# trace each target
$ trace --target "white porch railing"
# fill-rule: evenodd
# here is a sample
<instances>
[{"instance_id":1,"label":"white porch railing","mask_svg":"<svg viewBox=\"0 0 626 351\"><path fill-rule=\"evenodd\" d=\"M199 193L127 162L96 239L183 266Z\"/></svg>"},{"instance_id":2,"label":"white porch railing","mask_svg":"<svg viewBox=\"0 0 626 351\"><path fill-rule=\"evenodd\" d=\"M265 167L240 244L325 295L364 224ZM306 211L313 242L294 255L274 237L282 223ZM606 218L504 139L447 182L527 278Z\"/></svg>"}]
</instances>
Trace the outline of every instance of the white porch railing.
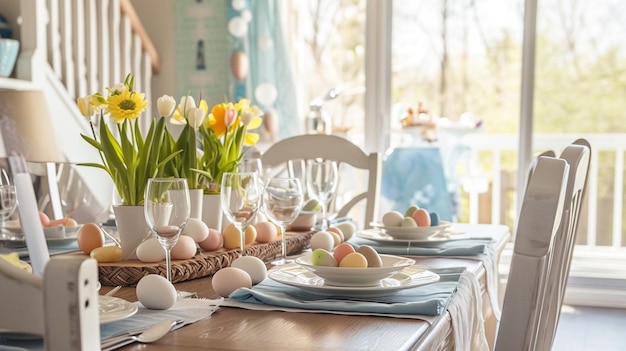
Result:
<instances>
[{"instance_id":1,"label":"white porch railing","mask_svg":"<svg viewBox=\"0 0 626 351\"><path fill-rule=\"evenodd\" d=\"M592 156L584 210L577 244L591 246L605 246L617 248L623 247L623 223L622 216L623 210L624 152L626 148L626 134L539 134L533 140L533 147L536 153L547 150L554 150L558 155L566 145L578 138L586 138L592 146ZM463 160L465 173L460 175L461 184L466 183L465 192L469 200L469 209L468 218L469 222L477 223L480 213L486 211L478 200L479 190L471 186L477 180L488 180L491 185L490 202L490 223L507 223L505 213L517 213L516 205L517 190L506 186L512 182L502 179L506 174L514 175L516 169L506 168L507 156L510 165L516 154L518 135L471 134L464 137L462 143L468 147L469 155ZM511 192L513 201L504 201L506 192Z\"/></svg>"}]
</instances>

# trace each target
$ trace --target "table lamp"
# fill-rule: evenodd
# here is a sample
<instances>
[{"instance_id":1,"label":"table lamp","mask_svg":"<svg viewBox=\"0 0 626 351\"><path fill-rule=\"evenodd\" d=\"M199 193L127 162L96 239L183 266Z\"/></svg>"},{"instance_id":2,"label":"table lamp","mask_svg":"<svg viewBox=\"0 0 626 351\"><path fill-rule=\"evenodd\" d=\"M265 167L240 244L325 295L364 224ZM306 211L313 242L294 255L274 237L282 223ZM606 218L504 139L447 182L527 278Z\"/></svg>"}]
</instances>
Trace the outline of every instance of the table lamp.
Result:
<instances>
[{"instance_id":1,"label":"table lamp","mask_svg":"<svg viewBox=\"0 0 626 351\"><path fill-rule=\"evenodd\" d=\"M6 157L10 155L20 155L35 168L40 168L44 171L35 171L36 175L43 175L47 177L47 185L53 214L56 219L64 217L59 194L56 173L56 163L66 162L56 140L55 133L50 116L47 102L44 93L38 90L0 90L0 149L0 157Z\"/></svg>"}]
</instances>

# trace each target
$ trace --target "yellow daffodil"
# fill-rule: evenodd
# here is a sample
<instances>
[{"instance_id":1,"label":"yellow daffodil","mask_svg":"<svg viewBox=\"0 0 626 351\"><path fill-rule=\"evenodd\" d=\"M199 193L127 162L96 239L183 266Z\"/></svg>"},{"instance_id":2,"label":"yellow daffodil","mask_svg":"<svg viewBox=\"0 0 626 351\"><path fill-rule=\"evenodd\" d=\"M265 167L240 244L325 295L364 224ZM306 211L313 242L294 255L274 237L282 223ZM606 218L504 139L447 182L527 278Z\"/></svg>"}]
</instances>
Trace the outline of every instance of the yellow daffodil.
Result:
<instances>
[{"instance_id":1,"label":"yellow daffodil","mask_svg":"<svg viewBox=\"0 0 626 351\"><path fill-rule=\"evenodd\" d=\"M92 137L81 135L84 140L97 149L100 156L101 163L84 163L80 165L99 168L107 172L112 180L124 205L143 205L144 191L148 178L156 177L165 175L165 168L181 151L166 149L166 142L165 118L153 119L148 132L144 138L136 120L148 105L144 98L144 94L133 91L134 77L129 74L123 83L107 89L109 95L105 98L100 92L77 99L77 105L83 115L89 117L95 113L99 114L98 133L90 118ZM107 113L117 124L117 138L111 131L103 116Z\"/></svg>"},{"instance_id":2,"label":"yellow daffodil","mask_svg":"<svg viewBox=\"0 0 626 351\"><path fill-rule=\"evenodd\" d=\"M255 106L251 106L249 99L242 99L235 103L229 102L217 104L212 107L211 112L204 122L200 130L203 142L203 153L199 163L199 169L205 179L207 192L219 192L219 184L224 173L236 171L245 151L244 146L253 146L259 141L259 135L255 133L250 133L249 130L258 128L262 123L260 110Z\"/></svg>"}]
</instances>

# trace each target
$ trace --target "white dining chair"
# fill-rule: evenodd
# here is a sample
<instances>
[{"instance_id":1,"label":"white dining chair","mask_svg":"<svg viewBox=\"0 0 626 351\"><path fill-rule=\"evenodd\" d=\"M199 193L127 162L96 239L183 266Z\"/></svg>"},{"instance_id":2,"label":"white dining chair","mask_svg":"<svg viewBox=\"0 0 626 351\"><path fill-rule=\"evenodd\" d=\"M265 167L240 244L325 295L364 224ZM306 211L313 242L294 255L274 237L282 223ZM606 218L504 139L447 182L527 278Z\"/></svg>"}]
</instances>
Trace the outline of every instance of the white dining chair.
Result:
<instances>
[{"instance_id":1,"label":"white dining chair","mask_svg":"<svg viewBox=\"0 0 626 351\"><path fill-rule=\"evenodd\" d=\"M535 350L542 309L545 307L547 286L552 282L548 280L555 236L559 230L563 214L569 168L567 161L559 158L539 156L535 165L524 196L518 220L512 259L504 297L501 319L495 343L495 351L510 351Z\"/></svg>"},{"instance_id":2,"label":"white dining chair","mask_svg":"<svg viewBox=\"0 0 626 351\"><path fill-rule=\"evenodd\" d=\"M0 300L0 331L17 335L24 333L43 336L45 350L100 350L100 335L98 289L98 265L94 259L75 256L54 256L47 264L42 277L35 275L0 258L0 288L2 292Z\"/></svg>"},{"instance_id":3,"label":"white dining chair","mask_svg":"<svg viewBox=\"0 0 626 351\"><path fill-rule=\"evenodd\" d=\"M569 275L573 251L583 202L585 193L591 158L591 147L588 141L584 139L578 139L566 147L559 157L568 162L570 167L562 221L554 242L553 262L548 278L553 284L549 285L546 308L542 311L537 349L548 350L552 347L559 319Z\"/></svg>"},{"instance_id":4,"label":"white dining chair","mask_svg":"<svg viewBox=\"0 0 626 351\"><path fill-rule=\"evenodd\" d=\"M360 228L366 227L377 218L379 207L379 198L381 191L382 159L379 152L367 153L347 139L335 135L311 134L291 137L279 141L271 145L261 156L262 163L264 168L278 168L282 167L286 169L293 166L294 162L299 161L303 164L308 160L318 158L337 161L340 172L338 189L342 189L342 185L352 190L339 195L347 198L338 203L337 217L343 217L352 215L353 220L358 216L364 217ZM356 184L361 174L366 178L362 188ZM357 207L365 202L364 211L354 212L361 207Z\"/></svg>"}]
</instances>

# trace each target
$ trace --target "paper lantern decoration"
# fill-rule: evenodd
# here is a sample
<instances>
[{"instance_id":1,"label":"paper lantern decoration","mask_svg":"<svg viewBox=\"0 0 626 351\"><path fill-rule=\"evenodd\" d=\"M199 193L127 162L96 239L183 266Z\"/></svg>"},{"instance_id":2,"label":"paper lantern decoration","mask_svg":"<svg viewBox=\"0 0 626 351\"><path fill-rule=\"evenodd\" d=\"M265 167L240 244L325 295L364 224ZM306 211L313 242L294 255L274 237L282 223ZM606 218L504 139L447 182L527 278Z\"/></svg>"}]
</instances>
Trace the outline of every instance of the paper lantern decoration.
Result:
<instances>
[{"instance_id":1,"label":"paper lantern decoration","mask_svg":"<svg viewBox=\"0 0 626 351\"><path fill-rule=\"evenodd\" d=\"M276 101L278 92L276 88L273 84L269 83L262 83L256 87L254 95L256 99L261 105L270 106Z\"/></svg>"},{"instance_id":2,"label":"paper lantern decoration","mask_svg":"<svg viewBox=\"0 0 626 351\"><path fill-rule=\"evenodd\" d=\"M247 22L242 18L238 16L234 17L229 21L228 26L228 30L231 35L237 38L242 38L246 36L247 34L248 29Z\"/></svg>"}]
</instances>

